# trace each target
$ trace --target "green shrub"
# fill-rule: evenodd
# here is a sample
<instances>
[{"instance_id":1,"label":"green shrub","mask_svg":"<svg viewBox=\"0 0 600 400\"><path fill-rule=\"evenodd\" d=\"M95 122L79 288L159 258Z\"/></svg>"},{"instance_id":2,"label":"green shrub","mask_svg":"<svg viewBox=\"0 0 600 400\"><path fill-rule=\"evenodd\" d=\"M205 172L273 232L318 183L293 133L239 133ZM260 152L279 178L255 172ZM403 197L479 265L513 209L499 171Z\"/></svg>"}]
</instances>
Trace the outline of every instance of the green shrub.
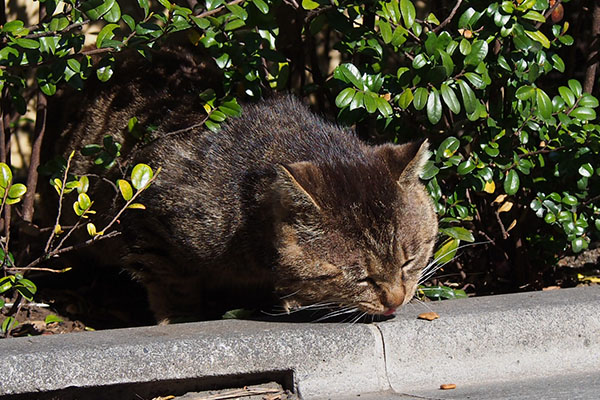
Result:
<instances>
[{"instance_id":1,"label":"green shrub","mask_svg":"<svg viewBox=\"0 0 600 400\"><path fill-rule=\"evenodd\" d=\"M225 77L219 90L200 94L209 113L206 126L212 130L241 111L236 99L258 98L277 91L291 91L310 100L320 112L335 115L341 124L356 124L359 134L369 141L429 139L432 156L423 175L440 217L442 239L436 255L439 263L451 262L462 242L486 242L467 254L467 262L474 262L478 254L492 253L482 271L503 262L514 266L513 286L528 284L535 286L540 274L567 252L581 252L597 237L600 227L598 155L600 144L596 110L599 101L564 71L584 72L581 65L570 65L563 48L575 43L567 21L562 21L555 8L568 9L570 2L541 0L489 1L455 1L449 8L432 1L418 9L412 0L398 0L371 2L310 0L235 0L227 3L221 0L179 2L138 0L134 2L107 0L41 0L40 22L15 19L0 22L0 84L3 118L0 142L5 143L31 98L38 97L34 147L42 145L45 101L63 83L84 91L86 79L110 80L116 53L130 47L149 58L148 48L168 42L170 33L183 31L198 49L209 54ZM39 156L34 152L29 171L22 215L26 222L32 222ZM93 48L83 48L86 33L79 29L93 23L100 28ZM100 145L93 154L109 167L119 151L104 158ZM120 180L119 187L126 201L131 188ZM143 130L132 118L129 131ZM88 225L90 236L99 232Z\"/></svg>"}]
</instances>

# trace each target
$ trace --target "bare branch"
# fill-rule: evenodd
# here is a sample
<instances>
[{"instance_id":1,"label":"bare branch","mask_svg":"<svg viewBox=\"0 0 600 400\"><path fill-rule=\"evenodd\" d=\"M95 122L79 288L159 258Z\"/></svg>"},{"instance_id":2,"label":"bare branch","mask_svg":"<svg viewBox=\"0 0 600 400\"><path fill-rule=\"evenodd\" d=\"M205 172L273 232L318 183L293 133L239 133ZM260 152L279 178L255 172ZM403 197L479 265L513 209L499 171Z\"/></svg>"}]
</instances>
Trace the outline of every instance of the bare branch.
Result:
<instances>
[{"instance_id":1,"label":"bare branch","mask_svg":"<svg viewBox=\"0 0 600 400\"><path fill-rule=\"evenodd\" d=\"M244 2L246 0L234 0L227 4L214 9L209 11L206 11L200 14L196 15L196 17L201 18L216 14L223 10L224 9L228 6L239 4Z\"/></svg>"},{"instance_id":2,"label":"bare branch","mask_svg":"<svg viewBox=\"0 0 600 400\"><path fill-rule=\"evenodd\" d=\"M592 30L591 40L588 47L588 54L587 63L588 63L585 76L584 87L584 92L591 94L593 90L599 63L600 50L600 5L598 2L594 2Z\"/></svg>"},{"instance_id":3,"label":"bare branch","mask_svg":"<svg viewBox=\"0 0 600 400\"><path fill-rule=\"evenodd\" d=\"M462 2L462 0L458 0L454 7L451 11L450 15L439 25L435 28L433 30L434 34L438 32L448 24L449 24L454 17L458 10Z\"/></svg>"},{"instance_id":4,"label":"bare branch","mask_svg":"<svg viewBox=\"0 0 600 400\"><path fill-rule=\"evenodd\" d=\"M544 14L544 18L547 20L558 6L559 6L562 1L563 0L556 0L553 6L549 8L549 10ZM539 29L542 25L545 22L538 22L535 26L536 29Z\"/></svg>"}]
</instances>

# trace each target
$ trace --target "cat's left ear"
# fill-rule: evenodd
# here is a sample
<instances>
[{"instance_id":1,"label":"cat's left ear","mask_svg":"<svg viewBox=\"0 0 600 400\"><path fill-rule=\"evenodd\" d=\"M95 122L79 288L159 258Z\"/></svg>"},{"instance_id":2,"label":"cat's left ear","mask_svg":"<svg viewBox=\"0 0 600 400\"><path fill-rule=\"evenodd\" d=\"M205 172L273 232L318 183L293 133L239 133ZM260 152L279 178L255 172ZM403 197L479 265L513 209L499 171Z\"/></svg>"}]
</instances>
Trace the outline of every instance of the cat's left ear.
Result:
<instances>
[{"instance_id":1,"label":"cat's left ear","mask_svg":"<svg viewBox=\"0 0 600 400\"><path fill-rule=\"evenodd\" d=\"M398 145L387 144L378 146L374 149L374 153L384 161L393 177L398 183L403 184L410 183L418 181L420 175L423 170L425 164L429 158L430 154L428 150L428 141L424 140Z\"/></svg>"}]
</instances>

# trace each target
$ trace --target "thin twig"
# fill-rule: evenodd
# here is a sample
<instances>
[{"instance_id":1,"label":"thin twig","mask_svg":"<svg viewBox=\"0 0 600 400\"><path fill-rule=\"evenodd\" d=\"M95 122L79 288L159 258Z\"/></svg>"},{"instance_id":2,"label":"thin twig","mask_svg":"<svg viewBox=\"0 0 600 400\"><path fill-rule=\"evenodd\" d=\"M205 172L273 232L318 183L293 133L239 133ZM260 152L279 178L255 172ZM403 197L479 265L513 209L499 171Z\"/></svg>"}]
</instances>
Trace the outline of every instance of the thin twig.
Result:
<instances>
[{"instance_id":1,"label":"thin twig","mask_svg":"<svg viewBox=\"0 0 600 400\"><path fill-rule=\"evenodd\" d=\"M235 0L231 2L219 7L212 10L206 11L195 16L199 18L203 18L218 13L224 9L228 6L239 4L244 2L246 0Z\"/></svg>"},{"instance_id":2,"label":"thin twig","mask_svg":"<svg viewBox=\"0 0 600 400\"><path fill-rule=\"evenodd\" d=\"M71 161L73 157L73 153L72 152L67 161L67 163L63 177L61 188L59 193L59 197L58 210L56 220L50 236L49 237L44 250L44 253L48 253L53 240L56 234L56 228L59 224L62 211L62 207L65 187L68 176L68 172L70 168Z\"/></svg>"},{"instance_id":3,"label":"thin twig","mask_svg":"<svg viewBox=\"0 0 600 400\"><path fill-rule=\"evenodd\" d=\"M109 223L105 228L100 231L105 232L118 220L121 215L134 201L140 194L154 182L158 176L160 172L160 168L159 167L154 175L147 183L144 187L136 191L136 192L132 197L125 205Z\"/></svg>"},{"instance_id":4,"label":"thin twig","mask_svg":"<svg viewBox=\"0 0 600 400\"><path fill-rule=\"evenodd\" d=\"M435 28L433 30L434 34L438 32L449 23L451 22L458 10L462 2L462 0L458 0L448 17L439 25Z\"/></svg>"},{"instance_id":5,"label":"thin twig","mask_svg":"<svg viewBox=\"0 0 600 400\"><path fill-rule=\"evenodd\" d=\"M503 239L507 239L509 235L508 234L501 219L498 211L496 209L495 214L496 218L499 225L500 226L503 237Z\"/></svg>"},{"instance_id":6,"label":"thin twig","mask_svg":"<svg viewBox=\"0 0 600 400\"><path fill-rule=\"evenodd\" d=\"M58 270L50 268L36 267L16 267L12 268L6 268L4 269L10 272L29 271L38 271L56 273L63 273L68 271L72 269L73 268L65 268Z\"/></svg>"},{"instance_id":7,"label":"thin twig","mask_svg":"<svg viewBox=\"0 0 600 400\"><path fill-rule=\"evenodd\" d=\"M551 15L557 7L561 4L562 0L556 0L553 6L544 14L544 18L546 19L551 16ZM535 26L536 29L539 29L541 27L544 22L538 22Z\"/></svg>"},{"instance_id":8,"label":"thin twig","mask_svg":"<svg viewBox=\"0 0 600 400\"><path fill-rule=\"evenodd\" d=\"M114 237L119 235L122 233L119 231L114 231L104 235L99 235L92 238L84 242L74 245L60 249L55 250L46 255L41 256L37 258L31 262L26 266L22 269L29 269L52 257L87 246L98 241Z\"/></svg>"}]
</instances>

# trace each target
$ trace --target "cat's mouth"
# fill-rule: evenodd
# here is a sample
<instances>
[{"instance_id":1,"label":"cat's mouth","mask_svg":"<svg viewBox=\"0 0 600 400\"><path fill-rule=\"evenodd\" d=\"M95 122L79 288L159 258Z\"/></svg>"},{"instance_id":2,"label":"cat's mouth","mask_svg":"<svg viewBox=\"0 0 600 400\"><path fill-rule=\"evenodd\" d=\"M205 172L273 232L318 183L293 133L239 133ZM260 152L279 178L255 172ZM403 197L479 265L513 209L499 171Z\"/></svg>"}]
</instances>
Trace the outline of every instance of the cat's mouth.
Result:
<instances>
[{"instance_id":1,"label":"cat's mouth","mask_svg":"<svg viewBox=\"0 0 600 400\"><path fill-rule=\"evenodd\" d=\"M360 302L362 303L359 303L359 309L369 314L375 315L379 315L388 316L392 315L396 312L396 308L394 307L386 308L385 306L381 305L382 306L376 308L373 304L364 302Z\"/></svg>"}]
</instances>

